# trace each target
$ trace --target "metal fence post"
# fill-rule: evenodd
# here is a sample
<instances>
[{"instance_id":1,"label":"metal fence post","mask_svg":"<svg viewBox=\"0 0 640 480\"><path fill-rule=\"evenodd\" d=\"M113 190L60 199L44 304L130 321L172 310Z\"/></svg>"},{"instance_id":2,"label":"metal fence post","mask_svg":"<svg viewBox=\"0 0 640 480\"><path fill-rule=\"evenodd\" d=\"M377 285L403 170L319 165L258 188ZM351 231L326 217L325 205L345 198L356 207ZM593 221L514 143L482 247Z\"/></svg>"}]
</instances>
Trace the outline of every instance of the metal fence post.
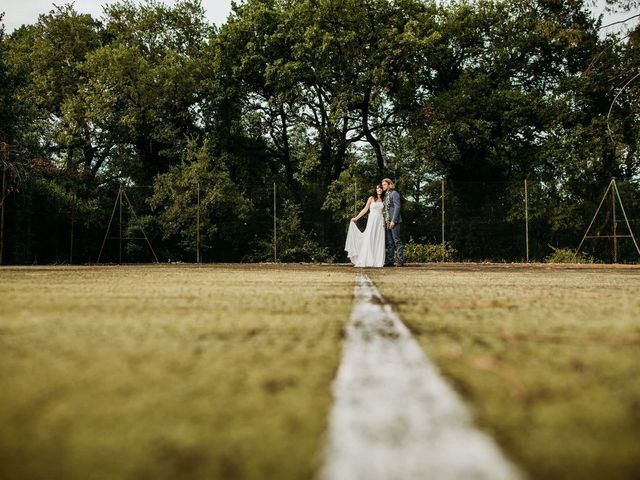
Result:
<instances>
[{"instance_id":1,"label":"metal fence post","mask_svg":"<svg viewBox=\"0 0 640 480\"><path fill-rule=\"evenodd\" d=\"M526 261L528 264L530 260L529 253L529 228L528 205L528 184L527 179L524 180L525 196L525 227L526 233L525 231L526 239Z\"/></svg>"},{"instance_id":2,"label":"metal fence post","mask_svg":"<svg viewBox=\"0 0 640 480\"><path fill-rule=\"evenodd\" d=\"M357 215L357 178L354 182L354 216Z\"/></svg>"},{"instance_id":3,"label":"metal fence post","mask_svg":"<svg viewBox=\"0 0 640 480\"><path fill-rule=\"evenodd\" d=\"M442 241L442 261L445 262L445 179L442 179L441 184L441 217L442 237L441 235Z\"/></svg>"},{"instance_id":4,"label":"metal fence post","mask_svg":"<svg viewBox=\"0 0 640 480\"><path fill-rule=\"evenodd\" d=\"M121 182L118 195L119 207L119 264L122 264L122 229L123 213L122 196L123 186Z\"/></svg>"},{"instance_id":5,"label":"metal fence post","mask_svg":"<svg viewBox=\"0 0 640 480\"><path fill-rule=\"evenodd\" d=\"M618 264L618 253L617 230L616 207L615 189L617 188L616 184L616 180L614 177L611 182L613 186L611 194L612 198L612 212L613 232L614 254L614 264Z\"/></svg>"},{"instance_id":6,"label":"metal fence post","mask_svg":"<svg viewBox=\"0 0 640 480\"><path fill-rule=\"evenodd\" d=\"M73 200L71 208L70 231L69 259L69 263L73 265L73 258L74 236L75 214L76 205L77 201L77 192L74 192Z\"/></svg>"},{"instance_id":7,"label":"metal fence post","mask_svg":"<svg viewBox=\"0 0 640 480\"><path fill-rule=\"evenodd\" d=\"M200 183L198 180L197 185L197 220L196 243L196 263L201 264L200 245Z\"/></svg>"},{"instance_id":8,"label":"metal fence post","mask_svg":"<svg viewBox=\"0 0 640 480\"><path fill-rule=\"evenodd\" d=\"M277 227L276 194L276 182L274 182L273 189L273 221L274 235L273 239L274 257L274 263L277 263Z\"/></svg>"}]
</instances>

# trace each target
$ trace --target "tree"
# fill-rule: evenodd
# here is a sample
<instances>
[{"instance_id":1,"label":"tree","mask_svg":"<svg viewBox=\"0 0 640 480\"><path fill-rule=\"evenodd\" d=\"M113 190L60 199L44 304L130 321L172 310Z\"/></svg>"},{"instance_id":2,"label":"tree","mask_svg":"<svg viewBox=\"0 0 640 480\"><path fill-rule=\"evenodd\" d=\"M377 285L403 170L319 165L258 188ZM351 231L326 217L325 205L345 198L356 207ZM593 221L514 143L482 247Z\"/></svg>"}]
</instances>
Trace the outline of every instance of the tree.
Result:
<instances>
[{"instance_id":1,"label":"tree","mask_svg":"<svg viewBox=\"0 0 640 480\"><path fill-rule=\"evenodd\" d=\"M256 115L256 120L265 133L265 140L279 159L289 180L293 181L302 162L295 158L295 142L291 135L297 131L312 142L317 152L320 180L326 185L337 179L344 168L350 147L361 141L368 142L377 156L379 175L386 169L382 145L378 137L390 128L400 125L399 112L409 88L412 69L417 66L417 50L424 49L429 40L418 35L433 24L433 9L418 1L390 2L386 0L314 1L285 2L254 0L238 6L230 22L222 28L219 39L224 53L234 64L232 70L241 81L247 101L246 116ZM359 17L351 12L362 12Z\"/></svg>"},{"instance_id":2,"label":"tree","mask_svg":"<svg viewBox=\"0 0 640 480\"><path fill-rule=\"evenodd\" d=\"M241 250L245 244L237 240L247 233L245 226L254 208L252 202L244 196L241 190L231 179L225 158L213 158L208 143L198 146L195 141L190 141L187 146L186 158L182 163L171 166L168 172L159 175L155 180L153 194L150 198L150 204L159 215L158 220L165 239L174 239L178 248L169 250L170 258L191 261L195 260L197 230L199 221L203 256L206 261L223 261L231 259L240 260L245 253Z\"/></svg>"},{"instance_id":3,"label":"tree","mask_svg":"<svg viewBox=\"0 0 640 480\"><path fill-rule=\"evenodd\" d=\"M105 37L108 43L88 56L82 67L85 81L82 87L67 105L67 130L71 136L77 133L86 135L92 139L92 147L102 152L100 162L92 169L95 174L108 158L113 175L131 178L143 184L149 184L156 173L166 171L169 165L179 162L188 138L202 136L200 105L201 100L199 54L211 30L204 20L204 11L198 2L178 2L173 8L151 1L138 5L128 1L108 5L105 10Z\"/></svg>"},{"instance_id":4,"label":"tree","mask_svg":"<svg viewBox=\"0 0 640 480\"><path fill-rule=\"evenodd\" d=\"M137 3L126 0L108 6L101 21L76 13L72 6L57 7L34 24L0 36L0 96L3 101L0 132L13 146L12 157L22 167L22 203L8 205L13 231L35 240L21 243L23 261L61 259L62 249L34 241L49 232L81 234L83 246L102 238L119 182L135 189L138 212L171 258L193 259L195 186L201 179L203 248L208 259L258 259L270 254L273 183L277 184L282 254L291 259L341 258L345 219L383 175L394 177L404 195L405 233L423 242L439 239L441 179L446 179L447 235L463 258L517 258L523 181L527 178L532 194L532 215L539 238L570 246L591 208L588 199L598 198L611 176L632 181L638 176L638 37L602 33L583 0L484 0L444 2L413 0L251 0L235 5L229 21L219 29L207 24L200 1L181 1L169 7L154 0ZM42 220L37 215L51 206L56 211ZM233 213L232 221L219 215L226 211ZM625 2L613 2L626 8L638 2Z\"/></svg>"},{"instance_id":5,"label":"tree","mask_svg":"<svg viewBox=\"0 0 640 480\"><path fill-rule=\"evenodd\" d=\"M20 126L21 132L19 142L33 153L53 154L59 167L74 171L76 166L83 163L90 148L82 142L69 142L60 133L60 126L68 98L76 93L83 81L81 67L88 53L100 46L99 24L88 15L78 14L70 4L53 9L47 15L41 15L35 25L20 28L11 35L8 44L9 67L15 83L15 98L20 107L24 121Z\"/></svg>"}]
</instances>

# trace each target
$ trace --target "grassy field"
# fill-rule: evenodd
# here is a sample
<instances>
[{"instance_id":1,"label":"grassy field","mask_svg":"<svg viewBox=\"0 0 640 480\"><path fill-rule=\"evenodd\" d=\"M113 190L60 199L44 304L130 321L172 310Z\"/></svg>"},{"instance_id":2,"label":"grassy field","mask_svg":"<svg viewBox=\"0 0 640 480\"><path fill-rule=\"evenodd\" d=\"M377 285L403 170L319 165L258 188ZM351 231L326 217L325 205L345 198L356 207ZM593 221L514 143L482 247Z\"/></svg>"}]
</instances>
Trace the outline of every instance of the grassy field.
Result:
<instances>
[{"instance_id":1,"label":"grassy field","mask_svg":"<svg viewBox=\"0 0 640 480\"><path fill-rule=\"evenodd\" d=\"M260 266L29 267L0 269L0 479L93 479L311 479L317 466L331 400L330 386L340 360L343 330L349 318L356 269L342 266ZM640 270L636 268L468 265L433 265L400 269L366 270L372 279L469 404L477 420L534 479L636 479L640 470Z\"/></svg>"},{"instance_id":2,"label":"grassy field","mask_svg":"<svg viewBox=\"0 0 640 480\"><path fill-rule=\"evenodd\" d=\"M420 268L390 269L367 272L441 369L470 404L479 424L494 435L509 454L535 479L638 479L640 474L640 270L636 267L528 267L473 265L451 265Z\"/></svg>"},{"instance_id":3,"label":"grassy field","mask_svg":"<svg viewBox=\"0 0 640 480\"><path fill-rule=\"evenodd\" d=\"M354 272L344 267L199 267L150 266L144 267L64 268L17 268L0 270L0 473L1 479L218 479L310 478L314 471L331 400L330 385L340 360L342 331L350 315Z\"/></svg>"}]
</instances>

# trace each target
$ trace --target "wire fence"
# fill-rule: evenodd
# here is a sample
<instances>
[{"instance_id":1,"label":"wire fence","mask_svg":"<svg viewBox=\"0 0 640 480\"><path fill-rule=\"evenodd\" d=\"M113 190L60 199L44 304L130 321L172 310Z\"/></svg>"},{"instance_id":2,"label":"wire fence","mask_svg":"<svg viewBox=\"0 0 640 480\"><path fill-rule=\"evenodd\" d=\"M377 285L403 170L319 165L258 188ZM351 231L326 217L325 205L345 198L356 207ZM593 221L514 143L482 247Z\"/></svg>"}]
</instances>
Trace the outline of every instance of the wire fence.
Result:
<instances>
[{"instance_id":1,"label":"wire fence","mask_svg":"<svg viewBox=\"0 0 640 480\"><path fill-rule=\"evenodd\" d=\"M631 182L612 181L602 187L597 195L587 195L581 192L568 193L556 186L534 181L511 182L458 182L443 180L432 186L431 208L422 208L421 214L413 215L405 231L419 243L449 243L457 253L458 260L530 262L559 258L555 252L572 250L586 258L608 263L634 263L640 261L640 251L637 240L640 229L638 185Z\"/></svg>"},{"instance_id":2,"label":"wire fence","mask_svg":"<svg viewBox=\"0 0 640 480\"><path fill-rule=\"evenodd\" d=\"M447 180L436 180L416 191L399 189L403 198L402 215L402 235L405 243L448 246L455 254L452 258L459 261L502 261L517 262L546 261L560 251L573 251L599 262L612 263L638 263L640 256L638 241L640 230L640 189L637 183L614 181L602 186L598 194L589 195L536 181L508 182L458 182ZM41 192L9 195L2 205L2 262L27 264L136 263L179 261L200 263L222 260L217 254L217 240L204 233L201 204L208 191L195 183L192 209L194 213L189 231L179 242L170 238L154 218L159 210L150 208L151 187L124 186L102 191L91 205L73 202L50 204L40 198ZM274 182L268 204L262 212L271 220L262 222L262 249L272 250L261 257L240 256L280 262L280 218L283 202L278 185ZM344 205L344 218L350 217L353 210L358 211L365 202L367 193L354 185L352 199ZM341 247L345 239L336 237L329 253L334 262L348 261ZM235 246L248 254L257 244L245 238L234 238Z\"/></svg>"}]
</instances>

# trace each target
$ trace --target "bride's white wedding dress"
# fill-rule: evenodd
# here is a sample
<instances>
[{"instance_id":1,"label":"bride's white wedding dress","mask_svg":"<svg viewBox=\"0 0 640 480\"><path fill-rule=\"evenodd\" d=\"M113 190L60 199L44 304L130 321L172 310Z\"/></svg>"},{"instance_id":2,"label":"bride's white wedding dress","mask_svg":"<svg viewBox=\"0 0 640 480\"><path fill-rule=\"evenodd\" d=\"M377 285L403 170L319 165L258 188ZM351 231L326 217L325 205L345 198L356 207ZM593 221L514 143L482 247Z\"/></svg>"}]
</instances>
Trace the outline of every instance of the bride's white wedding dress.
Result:
<instances>
[{"instance_id":1,"label":"bride's white wedding dress","mask_svg":"<svg viewBox=\"0 0 640 480\"><path fill-rule=\"evenodd\" d=\"M357 267L383 267L385 258L385 233L383 213L383 202L372 202L370 205L369 214L365 230L361 232L354 221L350 222L349 228L345 245L345 249L350 260Z\"/></svg>"}]
</instances>

